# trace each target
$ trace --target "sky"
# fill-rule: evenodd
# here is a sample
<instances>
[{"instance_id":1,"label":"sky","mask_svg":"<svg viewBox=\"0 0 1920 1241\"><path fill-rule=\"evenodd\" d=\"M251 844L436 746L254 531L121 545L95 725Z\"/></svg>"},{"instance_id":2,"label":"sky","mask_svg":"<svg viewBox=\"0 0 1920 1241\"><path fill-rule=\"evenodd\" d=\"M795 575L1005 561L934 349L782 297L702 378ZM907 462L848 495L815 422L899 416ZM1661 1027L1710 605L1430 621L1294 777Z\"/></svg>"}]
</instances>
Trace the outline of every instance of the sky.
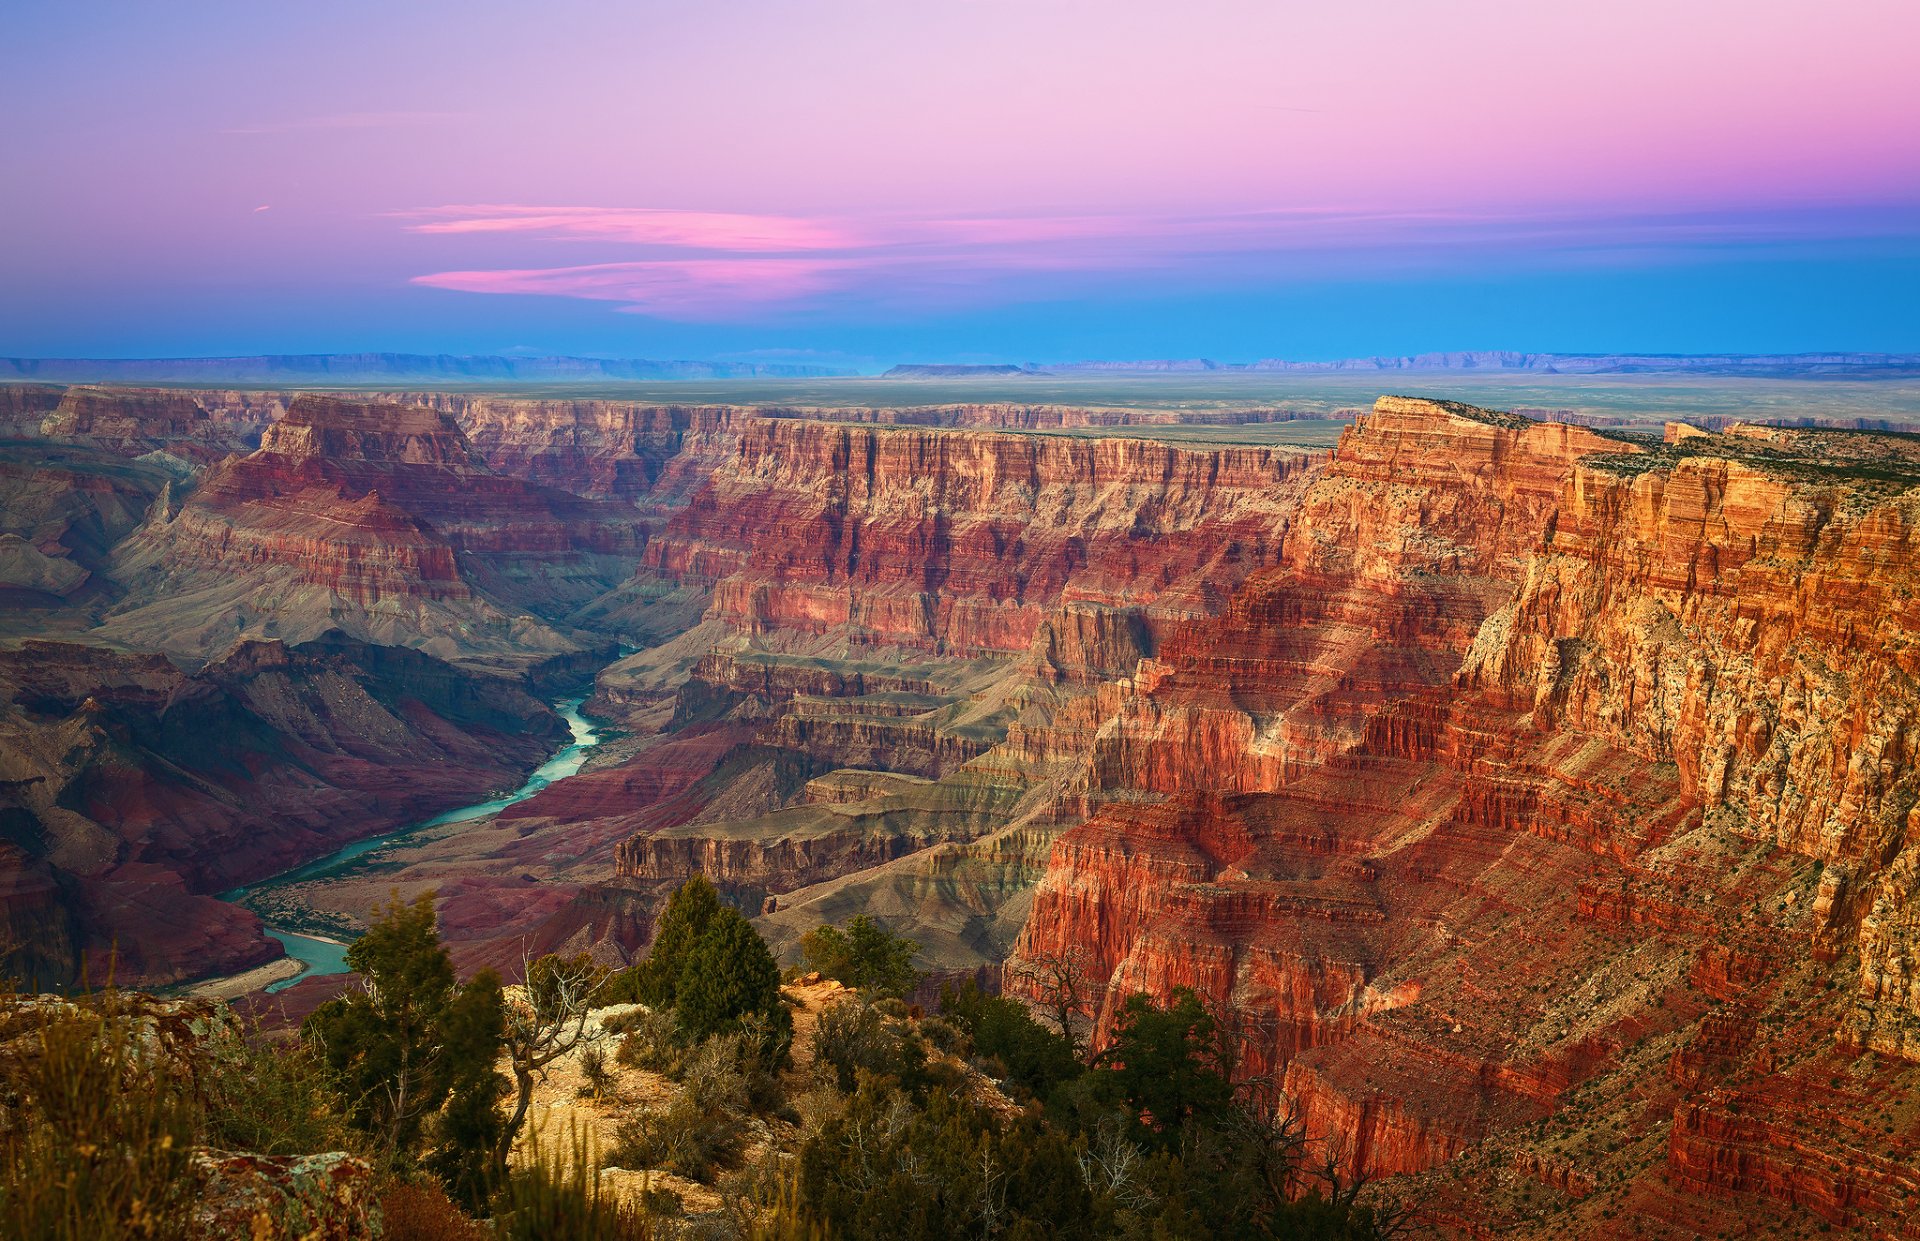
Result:
<instances>
[{"instance_id":1,"label":"sky","mask_svg":"<svg viewBox=\"0 0 1920 1241\"><path fill-rule=\"evenodd\" d=\"M0 9L0 356L141 357L382 350L789 361L872 368L900 361L1044 362L1094 358L1314 359L1459 349L1699 352L1920 351L1920 5L1911 0L1524 0L749 0L272 4L8 0Z\"/></svg>"}]
</instances>

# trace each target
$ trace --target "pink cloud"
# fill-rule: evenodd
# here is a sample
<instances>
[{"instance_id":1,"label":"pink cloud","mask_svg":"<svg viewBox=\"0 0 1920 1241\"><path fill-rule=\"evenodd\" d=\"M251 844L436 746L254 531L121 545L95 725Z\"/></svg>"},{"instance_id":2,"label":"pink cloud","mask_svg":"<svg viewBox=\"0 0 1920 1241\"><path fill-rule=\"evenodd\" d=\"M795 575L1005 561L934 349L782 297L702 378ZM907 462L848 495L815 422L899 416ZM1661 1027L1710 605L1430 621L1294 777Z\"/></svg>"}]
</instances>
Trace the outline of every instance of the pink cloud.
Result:
<instances>
[{"instance_id":1,"label":"pink cloud","mask_svg":"<svg viewBox=\"0 0 1920 1241\"><path fill-rule=\"evenodd\" d=\"M1307 275L1337 267L1366 272L1503 260L1520 251L1557 254L1562 263L1582 265L1641 259L1650 254L1832 235L1837 225L1817 212L1721 212L1686 215L1499 214L1472 210L1374 211L1320 207L1237 212L825 218L583 207L494 206L437 208L414 232L589 237L669 254L587 265L448 271L414 277L415 284L467 292L530 294L621 302L634 313L686 319L721 319L801 304L824 295L850 295L874 305L929 307L1057 295L1066 284L1130 275L1211 285ZM1893 213L1849 219L1842 231L1855 235L1902 227ZM714 249L744 257L710 257Z\"/></svg>"},{"instance_id":2,"label":"pink cloud","mask_svg":"<svg viewBox=\"0 0 1920 1241\"><path fill-rule=\"evenodd\" d=\"M409 226L411 231L430 234L514 233L736 252L779 252L839 249L864 244L865 238L838 225L801 217L645 208L556 207L481 204L448 206L397 214L422 221Z\"/></svg>"},{"instance_id":3,"label":"pink cloud","mask_svg":"<svg viewBox=\"0 0 1920 1241\"><path fill-rule=\"evenodd\" d=\"M831 289L840 283L839 277L857 264L841 260L771 258L650 260L540 269L443 272L415 277L412 284L473 293L542 295L625 302L634 312L705 319L731 308L789 302Z\"/></svg>"}]
</instances>

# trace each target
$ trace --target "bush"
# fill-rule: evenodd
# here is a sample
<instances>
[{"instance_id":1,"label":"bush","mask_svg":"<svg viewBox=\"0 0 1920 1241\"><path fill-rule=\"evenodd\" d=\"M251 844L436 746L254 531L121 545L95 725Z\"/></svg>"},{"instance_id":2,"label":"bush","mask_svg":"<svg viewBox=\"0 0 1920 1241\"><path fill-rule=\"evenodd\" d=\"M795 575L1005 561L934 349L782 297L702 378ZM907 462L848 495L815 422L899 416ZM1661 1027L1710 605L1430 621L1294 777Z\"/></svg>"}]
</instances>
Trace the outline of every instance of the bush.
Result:
<instances>
[{"instance_id":1,"label":"bush","mask_svg":"<svg viewBox=\"0 0 1920 1241\"><path fill-rule=\"evenodd\" d=\"M677 1072L685 1049L683 1036L671 1012L641 1008L620 1016L617 1024L610 1022L604 1028L625 1034L615 1054L619 1064L648 1071L669 1074Z\"/></svg>"},{"instance_id":2,"label":"bush","mask_svg":"<svg viewBox=\"0 0 1920 1241\"><path fill-rule=\"evenodd\" d=\"M1147 1118L1141 1132L1150 1140L1167 1147L1177 1144L1182 1128L1192 1121L1211 1126L1229 1115L1233 1102L1230 1066L1220 1029L1192 989L1177 987L1165 1007L1155 1005L1146 994L1131 995L1124 1003L1111 1046L1097 1060L1106 1070L1099 1079L1113 1097L1125 1104L1130 1115Z\"/></svg>"},{"instance_id":3,"label":"bush","mask_svg":"<svg viewBox=\"0 0 1920 1241\"><path fill-rule=\"evenodd\" d=\"M755 1094L771 1092L771 1079L755 1049L738 1035L708 1038L684 1059L678 1095L666 1107L640 1108L620 1122L614 1163L633 1168L659 1168L693 1180L705 1180L739 1153L744 1119L754 1110Z\"/></svg>"},{"instance_id":4,"label":"bush","mask_svg":"<svg viewBox=\"0 0 1920 1241\"><path fill-rule=\"evenodd\" d=\"M977 1057L996 1062L1000 1071L994 1074L1038 1097L1047 1098L1058 1086L1077 1077L1083 1070L1066 1038L1038 1022L1021 1002L989 994L970 979L958 987L943 987L940 1008L943 1018L968 1038Z\"/></svg>"},{"instance_id":5,"label":"bush","mask_svg":"<svg viewBox=\"0 0 1920 1241\"><path fill-rule=\"evenodd\" d=\"M804 1145L798 1163L798 1200L791 1214L837 1238L921 1241L970 1236L1105 1238L1116 1236L1112 1210L1089 1190L1079 1170L1072 1144L1034 1118L1018 1117L1003 1121L964 1098L934 1090L923 1108L915 1108L900 1094L870 1081L863 1085L844 1114Z\"/></svg>"},{"instance_id":6,"label":"bush","mask_svg":"<svg viewBox=\"0 0 1920 1241\"><path fill-rule=\"evenodd\" d=\"M307 1045L263 1039L255 1030L235 1029L215 1040L208 1070L201 1077L206 1113L204 1144L220 1149L271 1155L299 1155L348 1148L352 1143L338 1108L333 1079L321 1058Z\"/></svg>"},{"instance_id":7,"label":"bush","mask_svg":"<svg viewBox=\"0 0 1920 1241\"><path fill-rule=\"evenodd\" d=\"M21 1241L92 1241L96 1238L135 1236L163 1240L189 1237L198 1185L190 1158L201 1115L191 1091L119 996L110 993L83 1006L40 1003L24 1014L16 1037L25 1050L5 1067L7 1106L0 1114L0 1236Z\"/></svg>"},{"instance_id":8,"label":"bush","mask_svg":"<svg viewBox=\"0 0 1920 1241\"><path fill-rule=\"evenodd\" d=\"M406 905L395 898L347 952L347 964L367 981L366 989L326 1002L309 1017L302 1030L349 1101L346 1118L398 1166L407 1167L417 1155L430 1120L453 1095L457 1145L476 1146L484 1139L465 1132L486 1130L501 1080L493 1068L501 1040L500 983L489 970L457 988L451 959L439 938L431 892ZM470 1166L461 1177L476 1174Z\"/></svg>"},{"instance_id":9,"label":"bush","mask_svg":"<svg viewBox=\"0 0 1920 1241\"><path fill-rule=\"evenodd\" d=\"M431 1183L395 1182L381 1196L381 1211L384 1222L383 1241L490 1241L491 1231L461 1211L440 1187Z\"/></svg>"},{"instance_id":10,"label":"bush","mask_svg":"<svg viewBox=\"0 0 1920 1241\"><path fill-rule=\"evenodd\" d=\"M863 1073L877 1079L889 1080L913 1094L925 1085L926 1048L906 1022L890 1017L878 1006L850 999L821 1012L811 1043L817 1063L830 1069L841 1092L853 1093Z\"/></svg>"},{"instance_id":11,"label":"bush","mask_svg":"<svg viewBox=\"0 0 1920 1241\"><path fill-rule=\"evenodd\" d=\"M808 968L872 995L904 999L916 987L918 976L911 963L920 950L916 941L894 934L862 913L849 920L844 931L831 926L821 926L802 939L802 954Z\"/></svg>"},{"instance_id":12,"label":"bush","mask_svg":"<svg viewBox=\"0 0 1920 1241\"><path fill-rule=\"evenodd\" d=\"M578 1097L598 1100L612 1093L614 1088L614 1079L603 1050L597 1046L587 1046L580 1052L580 1068L582 1084L578 1091Z\"/></svg>"}]
</instances>

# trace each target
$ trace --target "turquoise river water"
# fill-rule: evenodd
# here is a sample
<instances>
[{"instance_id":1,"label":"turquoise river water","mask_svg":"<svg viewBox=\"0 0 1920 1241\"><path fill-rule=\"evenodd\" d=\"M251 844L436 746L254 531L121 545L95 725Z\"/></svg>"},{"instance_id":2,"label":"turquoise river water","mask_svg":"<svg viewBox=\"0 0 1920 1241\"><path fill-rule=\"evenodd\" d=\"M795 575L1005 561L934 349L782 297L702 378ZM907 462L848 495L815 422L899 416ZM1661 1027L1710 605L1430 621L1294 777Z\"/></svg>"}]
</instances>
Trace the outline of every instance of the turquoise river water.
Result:
<instances>
[{"instance_id":1,"label":"turquoise river water","mask_svg":"<svg viewBox=\"0 0 1920 1241\"><path fill-rule=\"evenodd\" d=\"M570 727L571 741L535 770L521 786L505 796L454 809L386 834L355 842L325 857L246 887L221 894L221 900L236 901L254 892L340 872L379 849L420 830L487 817L528 798L556 782L577 773L601 739L592 723L579 713L584 699L577 698L552 704ZM347 945L335 940L300 934L269 926L266 932L282 943L288 955L303 964L302 973L268 986L268 992L280 990L305 977L348 972L345 959Z\"/></svg>"}]
</instances>

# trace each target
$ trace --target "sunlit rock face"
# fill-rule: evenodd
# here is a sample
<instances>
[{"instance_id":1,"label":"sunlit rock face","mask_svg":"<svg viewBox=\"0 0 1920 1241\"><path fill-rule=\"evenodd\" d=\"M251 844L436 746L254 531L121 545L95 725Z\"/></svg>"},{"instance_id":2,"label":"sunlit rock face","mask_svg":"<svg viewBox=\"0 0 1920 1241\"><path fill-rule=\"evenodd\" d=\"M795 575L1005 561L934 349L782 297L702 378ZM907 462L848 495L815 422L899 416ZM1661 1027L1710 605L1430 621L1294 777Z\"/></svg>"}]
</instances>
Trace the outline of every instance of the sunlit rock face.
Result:
<instances>
[{"instance_id":1,"label":"sunlit rock face","mask_svg":"<svg viewBox=\"0 0 1920 1241\"><path fill-rule=\"evenodd\" d=\"M1915 851L1915 530L1920 460L1906 439L1752 428L1637 443L1441 403L1386 398L1352 427L1293 513L1278 567L1250 576L1221 615L1184 625L1136 668L1089 748L1082 785L1091 815L1056 838L1014 960L1078 954L1103 990L1102 1032L1125 993L1193 986L1228 1019L1244 1076L1275 1079L1353 1172L1418 1173L1470 1152L1454 1167L1567 1191L1622 1175L1650 1211L1677 1186L1699 1196L1756 1191L1844 1223L1891 1219L1907 1175L1861 1154L1834 1116L1858 1105L1911 1167L1920 1139L1912 1115L1866 1101L1917 1087ZM1490 1189L1456 1204L1462 1221L1524 1230L1524 1213Z\"/></svg>"},{"instance_id":2,"label":"sunlit rock face","mask_svg":"<svg viewBox=\"0 0 1920 1241\"><path fill-rule=\"evenodd\" d=\"M568 621L571 613L627 578L645 537L631 506L589 499L493 472L452 417L427 409L302 396L266 431L257 450L215 465L176 512L156 507L146 529L120 547L114 569L130 596L108 621L107 632L130 643L208 657L241 636L305 639L335 628L375 641L421 647L447 658L533 659L573 651L592 639Z\"/></svg>"}]
</instances>

